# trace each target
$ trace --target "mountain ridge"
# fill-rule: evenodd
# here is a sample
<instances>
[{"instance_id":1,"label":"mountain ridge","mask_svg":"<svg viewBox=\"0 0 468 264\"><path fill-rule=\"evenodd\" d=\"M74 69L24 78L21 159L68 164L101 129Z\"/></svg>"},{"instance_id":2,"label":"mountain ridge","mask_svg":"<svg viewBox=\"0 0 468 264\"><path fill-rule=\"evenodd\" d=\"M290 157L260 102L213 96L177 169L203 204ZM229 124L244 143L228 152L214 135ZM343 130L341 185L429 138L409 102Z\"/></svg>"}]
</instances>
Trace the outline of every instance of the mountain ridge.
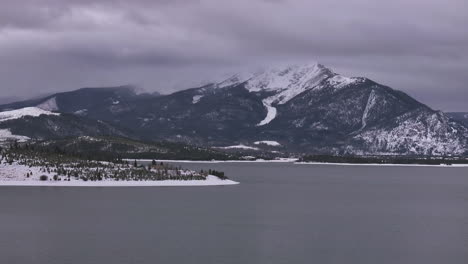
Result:
<instances>
[{"instance_id":1,"label":"mountain ridge","mask_svg":"<svg viewBox=\"0 0 468 264\"><path fill-rule=\"evenodd\" d=\"M258 141L276 141L290 151L305 153L351 154L444 155L466 155L468 129L458 122L434 110L403 92L383 85L364 77L348 77L340 75L320 64L304 64L235 75L221 82L184 90L167 95L139 95L127 88L107 89L82 89L70 92L54 94L42 101L29 101L0 106L0 110L7 107L36 106L115 124L128 128L142 139L151 140L165 140L216 147L251 144Z\"/></svg>"}]
</instances>

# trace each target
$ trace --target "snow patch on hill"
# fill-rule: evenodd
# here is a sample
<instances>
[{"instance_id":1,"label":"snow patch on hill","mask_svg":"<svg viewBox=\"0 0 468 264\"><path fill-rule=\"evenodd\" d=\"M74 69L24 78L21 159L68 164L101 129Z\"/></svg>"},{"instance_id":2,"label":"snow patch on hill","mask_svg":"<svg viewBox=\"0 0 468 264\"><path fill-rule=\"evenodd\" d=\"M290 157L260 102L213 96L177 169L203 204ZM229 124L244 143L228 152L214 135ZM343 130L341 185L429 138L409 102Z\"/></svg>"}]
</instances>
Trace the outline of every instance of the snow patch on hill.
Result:
<instances>
[{"instance_id":1,"label":"snow patch on hill","mask_svg":"<svg viewBox=\"0 0 468 264\"><path fill-rule=\"evenodd\" d=\"M269 123L275 118L277 114L277 110L275 107L271 106L271 103L269 99L268 98L262 101L267 110L267 114L265 118L257 124L257 126L261 126L265 125Z\"/></svg>"},{"instance_id":2,"label":"snow patch on hill","mask_svg":"<svg viewBox=\"0 0 468 264\"><path fill-rule=\"evenodd\" d=\"M335 75L327 80L328 84L336 88L340 89L357 82L360 80L357 78L353 78L347 77L340 75Z\"/></svg>"},{"instance_id":3,"label":"snow patch on hill","mask_svg":"<svg viewBox=\"0 0 468 264\"><path fill-rule=\"evenodd\" d=\"M83 116L87 115L88 110L86 109L80 109L82 110L75 111L74 114L79 116Z\"/></svg>"},{"instance_id":4,"label":"snow patch on hill","mask_svg":"<svg viewBox=\"0 0 468 264\"><path fill-rule=\"evenodd\" d=\"M216 147L214 148L225 149L238 149L255 150L259 150L259 148L247 146L242 144L238 144L240 145L227 146L223 147Z\"/></svg>"},{"instance_id":5,"label":"snow patch on hill","mask_svg":"<svg viewBox=\"0 0 468 264\"><path fill-rule=\"evenodd\" d=\"M11 141L15 141L24 142L29 140L30 138L25 136L17 135L13 135L9 129L0 129L0 142Z\"/></svg>"},{"instance_id":6,"label":"snow patch on hill","mask_svg":"<svg viewBox=\"0 0 468 264\"><path fill-rule=\"evenodd\" d=\"M20 109L0 112L0 122L1 122L9 120L19 119L27 116L36 117L40 116L41 115L60 115L59 113L55 113L36 107L26 107L28 108L24 108Z\"/></svg>"},{"instance_id":7,"label":"snow patch on hill","mask_svg":"<svg viewBox=\"0 0 468 264\"><path fill-rule=\"evenodd\" d=\"M281 144L276 141L271 141L265 140L263 141L258 141L254 142L255 145L266 144L264 145L275 146L281 146Z\"/></svg>"},{"instance_id":8,"label":"snow patch on hill","mask_svg":"<svg viewBox=\"0 0 468 264\"><path fill-rule=\"evenodd\" d=\"M372 90L368 98L368 99L362 118L362 126L360 130L363 130L367 125L367 119L368 117L369 111L373 108L377 101L376 99L376 95L374 90Z\"/></svg>"},{"instance_id":9,"label":"snow patch on hill","mask_svg":"<svg viewBox=\"0 0 468 264\"><path fill-rule=\"evenodd\" d=\"M203 96L204 95L195 95L197 96L193 96L192 103L193 104L195 104L199 102Z\"/></svg>"}]
</instances>

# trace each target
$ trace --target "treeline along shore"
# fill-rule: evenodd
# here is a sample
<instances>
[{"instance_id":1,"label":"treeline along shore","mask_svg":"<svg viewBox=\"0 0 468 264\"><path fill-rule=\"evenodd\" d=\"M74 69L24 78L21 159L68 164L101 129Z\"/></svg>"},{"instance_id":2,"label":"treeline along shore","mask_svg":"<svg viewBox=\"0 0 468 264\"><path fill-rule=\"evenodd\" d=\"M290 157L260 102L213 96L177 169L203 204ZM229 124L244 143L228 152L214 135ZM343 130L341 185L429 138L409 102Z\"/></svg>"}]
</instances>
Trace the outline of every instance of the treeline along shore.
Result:
<instances>
[{"instance_id":1,"label":"treeline along shore","mask_svg":"<svg viewBox=\"0 0 468 264\"><path fill-rule=\"evenodd\" d=\"M300 162L307 162L330 163L338 163L361 164L409 164L432 165L441 165L464 164L468 164L468 157L424 157L413 156L415 157L407 156L351 156L343 155L345 156L323 155L305 155L297 161Z\"/></svg>"}]
</instances>

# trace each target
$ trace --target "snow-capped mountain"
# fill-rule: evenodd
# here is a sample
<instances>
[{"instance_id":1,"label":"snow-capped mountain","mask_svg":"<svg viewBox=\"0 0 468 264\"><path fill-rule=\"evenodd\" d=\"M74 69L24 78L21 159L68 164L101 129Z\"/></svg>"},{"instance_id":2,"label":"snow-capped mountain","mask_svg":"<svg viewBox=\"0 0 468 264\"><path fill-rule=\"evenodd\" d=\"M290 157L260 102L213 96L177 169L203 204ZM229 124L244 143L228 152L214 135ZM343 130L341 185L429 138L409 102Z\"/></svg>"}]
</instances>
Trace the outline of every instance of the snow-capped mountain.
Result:
<instances>
[{"instance_id":1,"label":"snow-capped mountain","mask_svg":"<svg viewBox=\"0 0 468 264\"><path fill-rule=\"evenodd\" d=\"M261 101L267 110L267 114L265 118L256 125L262 126L271 122L277 116L277 109L272 105L277 104L284 104L305 91L314 89L319 90L328 85L330 85L338 89L346 86L350 84L360 82L361 78L350 78L342 76L333 72L329 69L319 64L307 64L303 65L292 65L281 68L275 68L263 69L256 72L250 73L237 74L226 80L218 84L217 87L231 87L243 84L246 89L251 92L266 92L272 94Z\"/></svg>"},{"instance_id":2,"label":"snow-capped mountain","mask_svg":"<svg viewBox=\"0 0 468 264\"><path fill-rule=\"evenodd\" d=\"M188 89L168 95L139 95L127 87L96 89L82 89L72 92L55 94L41 99L0 106L4 110L34 106L49 111L58 111L92 119L102 120L108 123L131 129L134 134L148 140L167 140L218 147L243 146L258 148L278 149L297 152L317 153L386 154L413 155L467 155L467 128L444 114L433 110L402 92L386 87L366 78L342 76L319 64L306 64L271 68L234 75L223 81L197 88ZM275 146L255 142L277 142Z\"/></svg>"}]
</instances>

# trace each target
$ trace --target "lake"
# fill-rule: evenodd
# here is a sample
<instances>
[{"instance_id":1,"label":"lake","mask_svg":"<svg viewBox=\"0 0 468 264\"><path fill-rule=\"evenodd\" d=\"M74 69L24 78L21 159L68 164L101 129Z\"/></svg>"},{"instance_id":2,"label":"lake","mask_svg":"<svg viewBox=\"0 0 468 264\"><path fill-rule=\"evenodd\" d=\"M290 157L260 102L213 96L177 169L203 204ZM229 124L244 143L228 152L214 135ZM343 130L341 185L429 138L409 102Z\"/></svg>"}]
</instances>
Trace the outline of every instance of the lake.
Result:
<instances>
[{"instance_id":1,"label":"lake","mask_svg":"<svg viewBox=\"0 0 468 264\"><path fill-rule=\"evenodd\" d=\"M266 263L341 263L372 264L379 263L468 264L468 168L457 168L303 165L287 163L180 163L185 168L223 170L233 180L240 181L241 185L214 187L123 187L112 188L94 187L0 187L0 263L42 263L46 264L119 263Z\"/></svg>"}]
</instances>

